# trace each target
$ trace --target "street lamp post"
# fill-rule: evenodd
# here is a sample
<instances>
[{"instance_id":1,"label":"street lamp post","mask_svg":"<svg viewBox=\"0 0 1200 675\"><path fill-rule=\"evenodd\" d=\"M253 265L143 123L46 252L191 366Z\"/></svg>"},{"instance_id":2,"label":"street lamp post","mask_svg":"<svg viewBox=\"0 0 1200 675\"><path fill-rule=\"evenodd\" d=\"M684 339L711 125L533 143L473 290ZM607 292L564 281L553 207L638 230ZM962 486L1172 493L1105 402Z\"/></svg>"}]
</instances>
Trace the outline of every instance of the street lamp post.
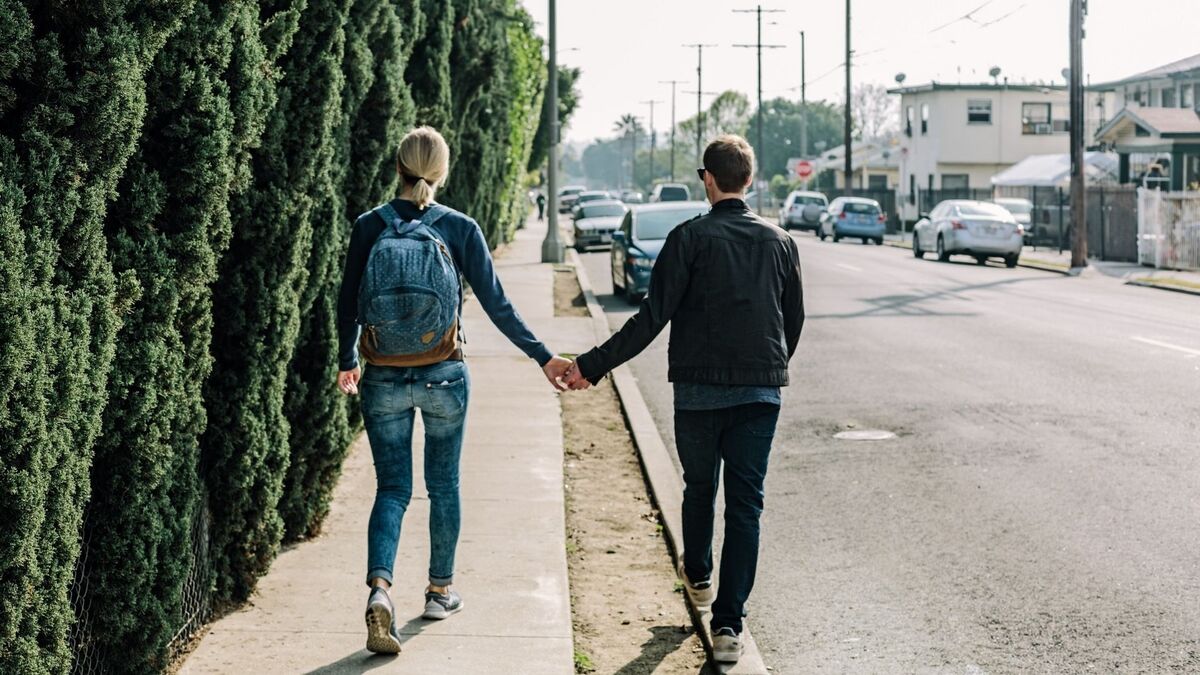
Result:
<instances>
[{"instance_id":1,"label":"street lamp post","mask_svg":"<svg viewBox=\"0 0 1200 675\"><path fill-rule=\"evenodd\" d=\"M547 175L549 219L547 232L542 245L542 263L559 263L563 261L564 249L559 238L557 177L559 159L558 83L556 25L556 0L549 0L548 32L549 52L548 64L549 76L548 98L549 128L550 137Z\"/></svg>"}]
</instances>

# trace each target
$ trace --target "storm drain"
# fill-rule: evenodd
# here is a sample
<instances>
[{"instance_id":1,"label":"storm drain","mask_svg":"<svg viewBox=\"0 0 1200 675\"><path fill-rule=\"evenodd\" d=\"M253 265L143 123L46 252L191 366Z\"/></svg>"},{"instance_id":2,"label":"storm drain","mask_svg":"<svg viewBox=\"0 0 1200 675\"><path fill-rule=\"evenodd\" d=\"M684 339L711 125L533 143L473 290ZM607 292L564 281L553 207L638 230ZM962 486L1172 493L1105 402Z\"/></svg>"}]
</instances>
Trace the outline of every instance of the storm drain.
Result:
<instances>
[{"instance_id":1,"label":"storm drain","mask_svg":"<svg viewBox=\"0 0 1200 675\"><path fill-rule=\"evenodd\" d=\"M849 430L835 433L834 438L842 440L859 441L881 441L896 438L896 434L886 430Z\"/></svg>"}]
</instances>

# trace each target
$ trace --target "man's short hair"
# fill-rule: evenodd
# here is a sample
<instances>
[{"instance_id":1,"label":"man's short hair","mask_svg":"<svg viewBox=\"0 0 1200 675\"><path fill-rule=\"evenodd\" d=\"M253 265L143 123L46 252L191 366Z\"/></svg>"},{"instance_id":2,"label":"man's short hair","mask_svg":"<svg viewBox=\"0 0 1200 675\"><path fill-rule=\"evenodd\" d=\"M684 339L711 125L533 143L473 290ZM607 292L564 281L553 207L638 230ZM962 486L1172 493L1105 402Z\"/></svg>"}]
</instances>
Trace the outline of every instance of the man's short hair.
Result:
<instances>
[{"instance_id":1,"label":"man's short hair","mask_svg":"<svg viewBox=\"0 0 1200 675\"><path fill-rule=\"evenodd\" d=\"M748 186L755 170L755 152L745 138L734 134L725 134L718 137L707 146L703 156L704 169L711 174L720 190L727 193L737 193L742 191Z\"/></svg>"}]
</instances>

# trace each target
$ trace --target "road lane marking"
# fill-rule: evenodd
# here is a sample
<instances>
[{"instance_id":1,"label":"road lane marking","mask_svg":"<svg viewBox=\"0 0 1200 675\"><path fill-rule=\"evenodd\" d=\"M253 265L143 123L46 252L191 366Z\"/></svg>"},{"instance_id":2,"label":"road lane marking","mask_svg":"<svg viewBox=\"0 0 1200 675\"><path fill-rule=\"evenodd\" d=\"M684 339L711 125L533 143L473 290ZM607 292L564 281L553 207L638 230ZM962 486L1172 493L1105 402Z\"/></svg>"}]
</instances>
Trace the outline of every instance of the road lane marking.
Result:
<instances>
[{"instance_id":1,"label":"road lane marking","mask_svg":"<svg viewBox=\"0 0 1200 675\"><path fill-rule=\"evenodd\" d=\"M842 263L836 263L836 265L845 269L852 271L858 272L862 272L862 269L854 266Z\"/></svg>"},{"instance_id":2,"label":"road lane marking","mask_svg":"<svg viewBox=\"0 0 1200 675\"><path fill-rule=\"evenodd\" d=\"M1143 343L1184 353L1193 356L1200 356L1200 350L1193 349L1138 336L1132 336L1130 339Z\"/></svg>"}]
</instances>

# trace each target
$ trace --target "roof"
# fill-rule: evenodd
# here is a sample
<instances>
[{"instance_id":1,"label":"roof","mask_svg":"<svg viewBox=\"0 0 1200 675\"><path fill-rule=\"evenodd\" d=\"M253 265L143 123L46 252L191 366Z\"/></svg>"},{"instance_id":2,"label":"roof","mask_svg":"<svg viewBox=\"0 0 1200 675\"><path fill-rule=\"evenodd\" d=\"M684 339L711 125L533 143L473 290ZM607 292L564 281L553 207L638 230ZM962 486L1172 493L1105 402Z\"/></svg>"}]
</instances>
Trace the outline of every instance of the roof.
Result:
<instances>
[{"instance_id":1,"label":"roof","mask_svg":"<svg viewBox=\"0 0 1200 675\"><path fill-rule=\"evenodd\" d=\"M1035 92L1066 91L1066 85L1044 84L973 83L941 83L934 81L927 84L911 86L902 86L886 90L890 94L910 94L940 91L966 90L971 91L1031 91Z\"/></svg>"},{"instance_id":2,"label":"roof","mask_svg":"<svg viewBox=\"0 0 1200 675\"><path fill-rule=\"evenodd\" d=\"M1200 135L1200 115L1193 110L1184 108L1138 107L1126 107L1096 132L1096 139L1105 136L1124 123L1129 122L1137 125L1158 136Z\"/></svg>"},{"instance_id":3,"label":"roof","mask_svg":"<svg viewBox=\"0 0 1200 675\"><path fill-rule=\"evenodd\" d=\"M1092 89L1110 89L1116 86L1135 81L1166 78L1176 74L1200 70L1200 53L1125 78L1093 86Z\"/></svg>"},{"instance_id":4,"label":"roof","mask_svg":"<svg viewBox=\"0 0 1200 675\"><path fill-rule=\"evenodd\" d=\"M1032 155L992 177L991 182L993 186L1046 187L1066 186L1069 182L1071 166L1069 153L1053 154ZM1115 153L1087 152L1084 158L1086 176L1088 180L1107 182L1116 176L1118 161Z\"/></svg>"},{"instance_id":5,"label":"roof","mask_svg":"<svg viewBox=\"0 0 1200 675\"><path fill-rule=\"evenodd\" d=\"M853 167L860 168L865 165L868 169L889 169L898 168L901 149L898 145L886 145L879 141L867 141L855 140L852 145ZM823 152L813 160L815 173L831 168L838 169L844 161L845 145L840 145ZM789 171L795 166L791 164Z\"/></svg>"}]
</instances>

